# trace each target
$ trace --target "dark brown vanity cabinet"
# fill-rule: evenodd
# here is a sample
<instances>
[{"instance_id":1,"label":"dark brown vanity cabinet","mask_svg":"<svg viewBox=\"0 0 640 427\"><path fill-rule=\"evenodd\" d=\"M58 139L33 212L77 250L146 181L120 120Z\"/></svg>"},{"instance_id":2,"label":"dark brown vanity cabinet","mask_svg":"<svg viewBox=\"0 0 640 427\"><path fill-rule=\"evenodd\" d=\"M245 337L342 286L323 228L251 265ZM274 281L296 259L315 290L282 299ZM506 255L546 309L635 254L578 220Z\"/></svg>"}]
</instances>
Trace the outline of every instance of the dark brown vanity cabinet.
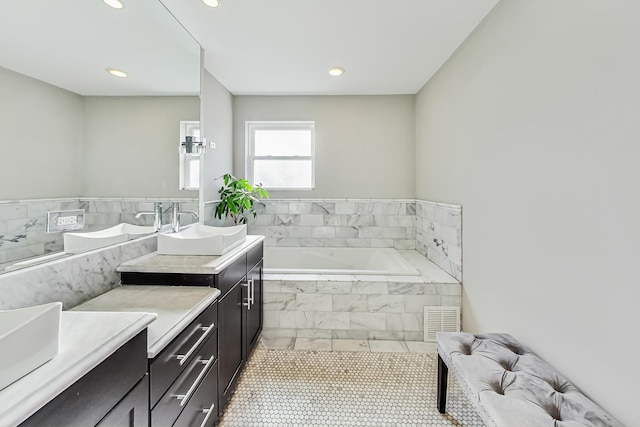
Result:
<instances>
[{"instance_id":1,"label":"dark brown vanity cabinet","mask_svg":"<svg viewBox=\"0 0 640 427\"><path fill-rule=\"evenodd\" d=\"M90 371L25 421L20 426L54 426L81 427L92 426L109 427L114 426L147 427L149 423L149 404L147 362L147 331L145 330L118 349L104 361Z\"/></svg>"},{"instance_id":2,"label":"dark brown vanity cabinet","mask_svg":"<svg viewBox=\"0 0 640 427\"><path fill-rule=\"evenodd\" d=\"M189 325L157 356L149 361L151 416L151 426L156 427L183 425L212 426L218 420L218 396L216 388L218 373L218 306L215 301Z\"/></svg>"},{"instance_id":3,"label":"dark brown vanity cabinet","mask_svg":"<svg viewBox=\"0 0 640 427\"><path fill-rule=\"evenodd\" d=\"M221 415L234 390L245 363L257 345L262 330L263 318L262 264L263 248L261 243L249 251L226 268L219 274L214 276L214 287L218 288L222 293L218 303L220 324L219 331L219 410Z\"/></svg>"},{"instance_id":4,"label":"dark brown vanity cabinet","mask_svg":"<svg viewBox=\"0 0 640 427\"><path fill-rule=\"evenodd\" d=\"M181 414L165 418L164 402L176 404L175 399L169 398L158 400L163 393L171 393L180 395L181 391L167 391L166 387L176 378L173 374L159 378L155 368L156 359L152 362L150 370L152 419L151 423L152 427L170 425L165 419L170 419L176 426L189 425L194 422L186 420L206 419L208 424L214 422L223 412L230 399L245 364L258 343L263 325L263 244L261 242L238 256L218 274L150 273L122 272L121 277L122 284L157 285L209 286L219 289L221 293L217 301L217 322L216 334L218 358L215 364L216 372L210 371L201 385L193 394L190 402L200 402L200 398L204 399L197 410L192 409L190 403L186 404ZM207 406L207 400L202 396L209 396L212 389L210 380L216 382L217 407ZM165 353L169 356L176 353L168 347L157 359L161 359ZM217 411L214 418L210 408ZM185 329L186 337L192 336ZM180 342L178 337L174 343Z\"/></svg>"}]
</instances>

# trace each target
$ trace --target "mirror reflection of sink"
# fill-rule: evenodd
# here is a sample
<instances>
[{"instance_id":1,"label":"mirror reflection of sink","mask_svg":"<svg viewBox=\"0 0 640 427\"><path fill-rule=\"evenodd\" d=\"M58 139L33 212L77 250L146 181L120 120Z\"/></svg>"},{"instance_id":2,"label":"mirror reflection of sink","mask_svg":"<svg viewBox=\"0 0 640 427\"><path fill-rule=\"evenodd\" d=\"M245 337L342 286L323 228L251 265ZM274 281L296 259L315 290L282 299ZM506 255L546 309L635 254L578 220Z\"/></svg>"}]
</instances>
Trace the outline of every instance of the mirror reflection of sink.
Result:
<instances>
[{"instance_id":1,"label":"mirror reflection of sink","mask_svg":"<svg viewBox=\"0 0 640 427\"><path fill-rule=\"evenodd\" d=\"M64 252L74 254L83 252L115 244L124 242L130 239L138 237L142 235L154 233L154 226L142 226L123 223L106 229L92 232L80 232L82 233L70 232L64 233L63 237L64 241Z\"/></svg>"},{"instance_id":2,"label":"mirror reflection of sink","mask_svg":"<svg viewBox=\"0 0 640 427\"><path fill-rule=\"evenodd\" d=\"M4 388L40 366L53 358L59 352L60 317L62 306L61 301L47 304L12 310L0 310L0 389Z\"/></svg>"},{"instance_id":3,"label":"mirror reflection of sink","mask_svg":"<svg viewBox=\"0 0 640 427\"><path fill-rule=\"evenodd\" d=\"M228 227L218 227L206 226L198 223L191 226L180 232L176 233L158 235L158 254L165 255L221 255L244 242L246 238L247 226L243 225Z\"/></svg>"}]
</instances>

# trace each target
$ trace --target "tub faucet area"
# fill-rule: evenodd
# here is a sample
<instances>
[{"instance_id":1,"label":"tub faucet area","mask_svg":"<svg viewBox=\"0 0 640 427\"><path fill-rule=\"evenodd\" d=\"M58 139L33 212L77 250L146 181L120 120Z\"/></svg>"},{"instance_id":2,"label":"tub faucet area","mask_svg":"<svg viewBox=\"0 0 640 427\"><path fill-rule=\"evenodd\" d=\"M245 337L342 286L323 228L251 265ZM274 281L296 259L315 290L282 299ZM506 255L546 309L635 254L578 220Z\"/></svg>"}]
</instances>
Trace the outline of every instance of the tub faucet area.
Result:
<instances>
[{"instance_id":1,"label":"tub faucet area","mask_svg":"<svg viewBox=\"0 0 640 427\"><path fill-rule=\"evenodd\" d=\"M136 214L135 217L137 219L144 215L154 215L154 232L158 232L162 229L163 221L162 202L154 202L154 211L141 211Z\"/></svg>"},{"instance_id":2,"label":"tub faucet area","mask_svg":"<svg viewBox=\"0 0 640 427\"><path fill-rule=\"evenodd\" d=\"M180 232L180 214L187 214L192 215L195 220L199 219L199 214L194 211L180 211L180 202L174 202L172 206L172 232Z\"/></svg>"}]
</instances>

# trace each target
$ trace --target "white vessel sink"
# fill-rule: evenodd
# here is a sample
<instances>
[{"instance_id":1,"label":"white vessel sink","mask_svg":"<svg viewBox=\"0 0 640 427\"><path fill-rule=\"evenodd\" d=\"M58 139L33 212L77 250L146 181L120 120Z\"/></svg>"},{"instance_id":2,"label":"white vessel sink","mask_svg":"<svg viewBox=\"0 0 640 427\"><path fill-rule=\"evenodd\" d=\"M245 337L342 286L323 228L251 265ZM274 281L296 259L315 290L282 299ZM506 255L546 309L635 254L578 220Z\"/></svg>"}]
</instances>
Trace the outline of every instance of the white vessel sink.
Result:
<instances>
[{"instance_id":1,"label":"white vessel sink","mask_svg":"<svg viewBox=\"0 0 640 427\"><path fill-rule=\"evenodd\" d=\"M169 234L158 234L158 253L164 255L221 255L233 248L245 242L247 229L246 225L227 227L217 227L207 226L200 224L195 224L180 232Z\"/></svg>"},{"instance_id":2,"label":"white vessel sink","mask_svg":"<svg viewBox=\"0 0 640 427\"><path fill-rule=\"evenodd\" d=\"M154 226L141 226L124 223L99 231L78 233L72 232L64 233L64 252L74 254L83 252L115 244L124 242L130 239L146 234L150 234L154 232Z\"/></svg>"},{"instance_id":3,"label":"white vessel sink","mask_svg":"<svg viewBox=\"0 0 640 427\"><path fill-rule=\"evenodd\" d=\"M59 349L61 301L37 306L6 311L0 310L0 389L4 388L50 360L58 353Z\"/></svg>"}]
</instances>

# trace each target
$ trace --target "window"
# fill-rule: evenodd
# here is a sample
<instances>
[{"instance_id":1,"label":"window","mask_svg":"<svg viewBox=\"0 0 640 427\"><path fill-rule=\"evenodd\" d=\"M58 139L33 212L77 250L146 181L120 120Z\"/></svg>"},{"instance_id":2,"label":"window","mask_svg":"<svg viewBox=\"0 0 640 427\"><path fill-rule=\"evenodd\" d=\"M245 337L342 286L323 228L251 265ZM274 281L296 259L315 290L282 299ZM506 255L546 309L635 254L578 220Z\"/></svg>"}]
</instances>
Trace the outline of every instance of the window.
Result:
<instances>
[{"instance_id":1,"label":"window","mask_svg":"<svg viewBox=\"0 0 640 427\"><path fill-rule=\"evenodd\" d=\"M194 149L191 153L187 153L184 149L183 144L187 137L192 137L193 142L200 141L200 121L180 121L180 155L179 178L179 185L181 190L195 190L199 189L200 171L200 151Z\"/></svg>"},{"instance_id":2,"label":"window","mask_svg":"<svg viewBox=\"0 0 640 427\"><path fill-rule=\"evenodd\" d=\"M277 190L314 189L314 162L315 122L246 122L247 152L247 174L249 181L253 184L261 183L265 188Z\"/></svg>"}]
</instances>

